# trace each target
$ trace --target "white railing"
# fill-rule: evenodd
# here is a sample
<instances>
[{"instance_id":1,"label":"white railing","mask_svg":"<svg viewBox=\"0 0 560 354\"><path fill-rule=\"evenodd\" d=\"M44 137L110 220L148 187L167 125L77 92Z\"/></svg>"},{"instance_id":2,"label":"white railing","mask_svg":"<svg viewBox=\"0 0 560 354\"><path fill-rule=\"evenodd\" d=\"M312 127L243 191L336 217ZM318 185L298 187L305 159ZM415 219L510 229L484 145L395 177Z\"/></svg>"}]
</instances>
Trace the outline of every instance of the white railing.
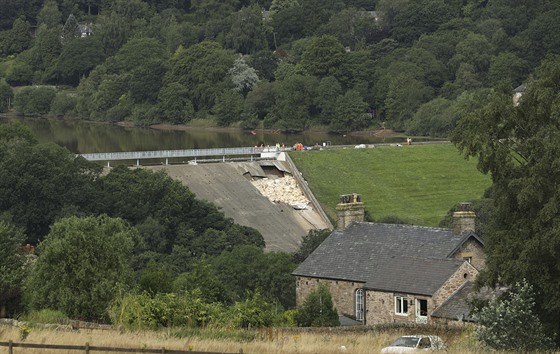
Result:
<instances>
[{"instance_id":1,"label":"white railing","mask_svg":"<svg viewBox=\"0 0 560 354\"><path fill-rule=\"evenodd\" d=\"M286 149L281 149L266 146L268 147L247 147L225 148L201 149L172 150L150 151L119 152L79 154L75 156L81 156L90 161L103 161L134 160L153 159L166 159L166 163L169 158L189 158L218 157L225 159L226 156L249 156L260 155L264 153L271 153L291 150L290 148Z\"/></svg>"}]
</instances>

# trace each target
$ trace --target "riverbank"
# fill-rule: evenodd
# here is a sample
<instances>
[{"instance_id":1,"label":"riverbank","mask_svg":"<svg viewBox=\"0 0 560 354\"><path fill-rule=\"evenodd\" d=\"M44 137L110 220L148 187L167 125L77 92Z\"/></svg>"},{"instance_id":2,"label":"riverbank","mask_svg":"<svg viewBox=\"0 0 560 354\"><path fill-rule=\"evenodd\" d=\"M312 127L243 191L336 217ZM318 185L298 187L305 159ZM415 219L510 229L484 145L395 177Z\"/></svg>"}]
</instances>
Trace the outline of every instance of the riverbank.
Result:
<instances>
[{"instance_id":1,"label":"riverbank","mask_svg":"<svg viewBox=\"0 0 560 354\"><path fill-rule=\"evenodd\" d=\"M11 112L0 113L0 119L38 120L55 120L75 122L77 121L89 124L103 124L114 125L125 128L147 128L159 131L174 131L178 132L185 131L199 131L233 133L256 135L261 134L275 134L290 135L278 129L265 128L245 129L238 127L224 127L216 126L211 120L199 119L193 121L189 124L181 124L177 125L173 124L163 123L154 124L146 126L139 126L131 121L110 122L106 121L91 121L65 117L37 116L26 116L20 113ZM387 138L401 137L406 138L403 134L390 129L383 128L349 132L344 134L338 134L329 132L323 129L310 129L293 134L301 134L305 135L316 134L325 134L355 137L364 137Z\"/></svg>"},{"instance_id":2,"label":"riverbank","mask_svg":"<svg viewBox=\"0 0 560 354\"><path fill-rule=\"evenodd\" d=\"M267 133L269 134L280 133L279 129L261 129L261 128L250 130L237 127L223 127L209 126L187 125L157 124L148 126L152 129L164 131L195 131L200 130L204 131L225 132L244 132L248 134L256 135L260 133ZM391 129L378 129L376 130L355 131L345 134L341 136L368 137L389 138L402 135ZM323 133L328 134L329 132L317 130L306 130L300 133L303 134L311 134ZM122 122L118 125L129 127L134 127L134 124L130 125L131 122Z\"/></svg>"}]
</instances>

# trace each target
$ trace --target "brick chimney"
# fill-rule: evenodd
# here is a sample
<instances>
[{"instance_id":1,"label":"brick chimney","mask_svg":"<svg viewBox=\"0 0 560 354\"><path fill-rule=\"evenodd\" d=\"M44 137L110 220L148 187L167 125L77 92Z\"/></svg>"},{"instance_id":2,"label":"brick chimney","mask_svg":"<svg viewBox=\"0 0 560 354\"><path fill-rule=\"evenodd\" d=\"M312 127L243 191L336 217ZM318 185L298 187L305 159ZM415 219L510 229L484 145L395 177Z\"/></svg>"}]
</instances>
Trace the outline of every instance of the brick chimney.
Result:
<instances>
[{"instance_id":1,"label":"brick chimney","mask_svg":"<svg viewBox=\"0 0 560 354\"><path fill-rule=\"evenodd\" d=\"M475 212L471 210L471 203L464 202L459 205L459 209L453 213L453 233L457 235L467 232L475 232L475 220L476 216Z\"/></svg>"},{"instance_id":2,"label":"brick chimney","mask_svg":"<svg viewBox=\"0 0 560 354\"><path fill-rule=\"evenodd\" d=\"M337 229L342 229L346 228L349 224L355 221L362 222L364 221L364 217L365 209L361 199L360 194L352 194L340 195L340 203L336 205L337 221Z\"/></svg>"}]
</instances>

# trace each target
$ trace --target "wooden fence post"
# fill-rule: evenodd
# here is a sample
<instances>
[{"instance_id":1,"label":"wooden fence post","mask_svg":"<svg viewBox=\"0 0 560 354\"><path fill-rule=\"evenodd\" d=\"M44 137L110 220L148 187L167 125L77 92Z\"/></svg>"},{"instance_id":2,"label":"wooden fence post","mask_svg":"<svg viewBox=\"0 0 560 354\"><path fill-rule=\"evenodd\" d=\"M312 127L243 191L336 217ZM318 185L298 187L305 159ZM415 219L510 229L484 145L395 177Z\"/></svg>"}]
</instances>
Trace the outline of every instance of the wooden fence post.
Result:
<instances>
[{"instance_id":1,"label":"wooden fence post","mask_svg":"<svg viewBox=\"0 0 560 354\"><path fill-rule=\"evenodd\" d=\"M8 349L9 347L9 354L13 354L13 348L12 350L13 343L11 339L9 342Z\"/></svg>"},{"instance_id":2,"label":"wooden fence post","mask_svg":"<svg viewBox=\"0 0 560 354\"><path fill-rule=\"evenodd\" d=\"M85 354L89 354L90 350L89 344L90 343L86 342L85 347Z\"/></svg>"}]
</instances>

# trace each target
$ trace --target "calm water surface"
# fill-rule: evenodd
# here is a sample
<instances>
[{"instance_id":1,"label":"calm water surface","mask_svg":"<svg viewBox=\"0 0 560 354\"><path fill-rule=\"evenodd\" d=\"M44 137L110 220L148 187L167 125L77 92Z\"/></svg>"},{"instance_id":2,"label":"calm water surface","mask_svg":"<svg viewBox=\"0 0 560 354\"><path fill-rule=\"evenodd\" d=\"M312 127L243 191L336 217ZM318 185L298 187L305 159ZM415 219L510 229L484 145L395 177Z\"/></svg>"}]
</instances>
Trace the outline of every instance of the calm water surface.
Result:
<instances>
[{"instance_id":1,"label":"calm water surface","mask_svg":"<svg viewBox=\"0 0 560 354\"><path fill-rule=\"evenodd\" d=\"M164 131L147 128L128 128L111 124L49 119L9 118L0 118L0 123L5 123L11 121L19 121L25 123L32 131L41 143L53 142L65 147L74 153L168 150L215 148L226 147L244 147L264 144L273 146L277 143L289 146L299 143L310 146L317 144L329 143L333 145L349 145L400 142L404 141L402 137L390 139L382 139L374 137L357 137L320 133L290 134L256 132L256 136L248 132L233 131L221 132L205 130L173 131Z\"/></svg>"}]
</instances>

